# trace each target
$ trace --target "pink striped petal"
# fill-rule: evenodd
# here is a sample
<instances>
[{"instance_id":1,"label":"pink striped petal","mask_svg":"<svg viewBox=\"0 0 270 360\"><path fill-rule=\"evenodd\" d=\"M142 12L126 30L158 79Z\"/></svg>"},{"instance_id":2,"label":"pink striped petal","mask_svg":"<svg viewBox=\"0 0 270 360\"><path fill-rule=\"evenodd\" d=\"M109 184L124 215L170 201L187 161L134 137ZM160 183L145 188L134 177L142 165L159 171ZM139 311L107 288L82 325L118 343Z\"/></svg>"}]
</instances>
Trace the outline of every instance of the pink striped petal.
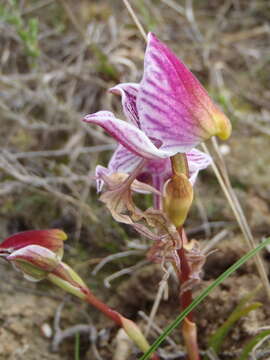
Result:
<instances>
[{"instance_id":1,"label":"pink striped petal","mask_svg":"<svg viewBox=\"0 0 270 360\"><path fill-rule=\"evenodd\" d=\"M197 144L213 135L218 135L224 139L230 135L231 127L229 120L225 116L213 103L205 90L196 78L178 58L172 53L170 49L158 40L154 35L150 33L148 39L147 49L145 54L144 75L141 83L137 100L137 106L140 120L141 128L147 135L162 141L161 149L168 150L174 154L178 152L187 152L196 146Z\"/></svg>"},{"instance_id":2,"label":"pink striped petal","mask_svg":"<svg viewBox=\"0 0 270 360\"><path fill-rule=\"evenodd\" d=\"M122 100L122 104L124 113L126 116L127 120L128 120L136 126L140 128L139 118L138 113L137 106L136 101L137 103L137 97L139 89L139 84L133 83L122 83L124 84L119 84L109 90L110 92L121 96Z\"/></svg>"},{"instance_id":3,"label":"pink striped petal","mask_svg":"<svg viewBox=\"0 0 270 360\"><path fill-rule=\"evenodd\" d=\"M187 157L189 169L189 179L192 185L194 185L198 175L200 171L205 169L211 164L212 160L210 156L196 149L194 149L187 153Z\"/></svg>"},{"instance_id":4,"label":"pink striped petal","mask_svg":"<svg viewBox=\"0 0 270 360\"><path fill-rule=\"evenodd\" d=\"M200 171L206 169L211 163L211 157L204 153L196 149L193 149L187 153L187 157L189 169L189 179L192 185L194 185L198 175ZM153 176L157 176L161 178L163 183L172 176L171 162L170 159L161 159L157 160L150 160L145 166L143 170L150 174Z\"/></svg>"},{"instance_id":5,"label":"pink striped petal","mask_svg":"<svg viewBox=\"0 0 270 360\"><path fill-rule=\"evenodd\" d=\"M115 151L108 165L108 168L111 173L114 172L130 173L131 172L138 166L141 160L142 159L138 156L134 154L121 145L119 145Z\"/></svg>"},{"instance_id":6,"label":"pink striped petal","mask_svg":"<svg viewBox=\"0 0 270 360\"><path fill-rule=\"evenodd\" d=\"M171 151L163 151L157 148L147 136L138 128L132 124L122 120L115 118L112 112L103 111L99 111L99 112L85 116L83 120L88 123L92 123L98 125L102 127L113 137L121 144L130 151L146 159L150 159L165 158L171 155Z\"/></svg>"},{"instance_id":7,"label":"pink striped petal","mask_svg":"<svg viewBox=\"0 0 270 360\"><path fill-rule=\"evenodd\" d=\"M108 165L108 168L98 165L96 168L97 191L100 192L104 184L104 178L114 173L131 174L141 161L140 157L134 154L121 145L119 145L112 157ZM172 176L171 162L169 158L163 159L148 160L138 177L141 182L151 183L154 187L155 185L152 181L155 177L161 185ZM196 149L193 149L187 153L187 157L189 168L189 179L193 186L200 171L208 167L211 163L211 157L204 153Z\"/></svg>"}]
</instances>

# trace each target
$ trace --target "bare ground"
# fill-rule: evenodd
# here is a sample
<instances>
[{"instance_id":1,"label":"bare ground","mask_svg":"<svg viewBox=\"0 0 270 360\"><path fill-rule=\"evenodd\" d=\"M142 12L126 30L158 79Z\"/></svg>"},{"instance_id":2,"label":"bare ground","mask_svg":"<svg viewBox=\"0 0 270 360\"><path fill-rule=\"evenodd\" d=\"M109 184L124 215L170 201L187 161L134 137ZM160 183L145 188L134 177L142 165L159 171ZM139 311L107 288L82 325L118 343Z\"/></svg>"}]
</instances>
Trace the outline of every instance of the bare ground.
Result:
<instances>
[{"instance_id":1,"label":"bare ground","mask_svg":"<svg viewBox=\"0 0 270 360\"><path fill-rule=\"evenodd\" d=\"M162 274L154 264L143 265L131 274L111 282L112 288L107 290L102 280L112 273L134 264L143 259L142 255L111 262L95 277L89 274L101 259L109 254L127 250L127 245L136 239L136 235L126 228L115 225L97 200L92 176L96 163L106 163L114 144L101 130L84 126L80 120L83 114L103 109L120 111L119 102L105 91L118 82L139 81L142 71L144 43L120 1L69 2L37 1L18 1L19 7L7 9L18 21L11 20L0 13L1 42L0 81L1 137L0 176L1 232L3 239L7 234L32 228L62 227L70 237L66 247L66 261L72 264L84 277L93 290L112 305L144 326L138 310L149 314ZM268 1L208 1L194 2L193 18L189 1L152 1L134 1L136 11L145 28L153 30L174 49L206 86L216 100L231 118L234 130L231 139L222 148L233 186L240 200L256 239L269 235L270 215L269 118L269 60L270 38L269 25L270 9ZM55 334L54 320L56 311L65 297L61 291L57 292L47 284L30 284L1 261L0 266L0 360L75 359L75 336L63 340L57 353L51 353L52 340ZM199 291L248 250L211 169L202 174L197 185L197 198L187 225L190 236L206 244L214 236L225 228L228 234L216 246L219 250L208 257ZM253 265L249 263L227 280L197 309L200 345L204 350L210 335L224 321L246 293L252 291L260 281ZM97 351L102 359L112 359L116 346L116 330L112 324L87 306L69 297L61 315L61 328L66 329L78 324L92 325L92 344L87 333L80 335L81 359L98 359ZM262 290L256 297L263 305L238 322L223 344L221 358L228 360L236 357L243 346L263 326L269 325L269 305ZM177 284L170 280L169 300L162 302L154 322L163 329L178 313ZM29 55L28 43L20 35L21 30L26 29L31 18L38 18L39 24L37 48L40 53L37 57ZM169 355L183 350L176 330L172 337L177 345L165 344L164 348ZM269 255L264 251L265 266L269 272ZM48 328L52 330L51 337L45 334ZM151 332L150 341L158 335ZM0 11L7 6L0 2Z\"/></svg>"}]
</instances>

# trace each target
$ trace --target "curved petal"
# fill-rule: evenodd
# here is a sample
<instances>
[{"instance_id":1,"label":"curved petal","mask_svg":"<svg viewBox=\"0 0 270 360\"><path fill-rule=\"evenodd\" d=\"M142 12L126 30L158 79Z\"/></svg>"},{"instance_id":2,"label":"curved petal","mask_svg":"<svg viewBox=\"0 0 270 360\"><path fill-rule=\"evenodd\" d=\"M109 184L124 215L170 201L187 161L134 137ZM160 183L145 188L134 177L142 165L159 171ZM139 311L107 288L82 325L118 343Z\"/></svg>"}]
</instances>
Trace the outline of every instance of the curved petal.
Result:
<instances>
[{"instance_id":1,"label":"curved petal","mask_svg":"<svg viewBox=\"0 0 270 360\"><path fill-rule=\"evenodd\" d=\"M189 169L189 180L193 186L197 178L198 174L201 170L205 169L211 164L212 160L210 156L196 149L194 149L187 153L187 157Z\"/></svg>"},{"instance_id":2,"label":"curved petal","mask_svg":"<svg viewBox=\"0 0 270 360\"><path fill-rule=\"evenodd\" d=\"M192 185L194 185L198 175L200 171L207 168L211 164L212 160L210 156L196 149L192 149L191 151L186 154L189 168L189 179ZM158 177L162 183L166 182L172 175L171 163L170 159L159 159L157 160L150 160L145 166L143 170L144 171L152 175L152 177Z\"/></svg>"},{"instance_id":3,"label":"curved petal","mask_svg":"<svg viewBox=\"0 0 270 360\"><path fill-rule=\"evenodd\" d=\"M92 123L98 125L102 127L113 137L121 144L130 151L135 154L143 158L148 159L165 158L171 156L171 153L168 151L163 151L157 148L147 136L138 128L131 124L127 122L116 118L111 112L105 111L99 111L99 112L85 116L83 120L88 123Z\"/></svg>"},{"instance_id":4,"label":"curved petal","mask_svg":"<svg viewBox=\"0 0 270 360\"><path fill-rule=\"evenodd\" d=\"M127 119L136 126L140 128L140 125L138 113L136 101L137 101L137 97L139 89L139 84L135 83L122 83L124 84L119 84L109 90L110 92L121 96L122 103L124 114L125 114Z\"/></svg>"},{"instance_id":5,"label":"curved petal","mask_svg":"<svg viewBox=\"0 0 270 360\"><path fill-rule=\"evenodd\" d=\"M128 150L123 146L119 145L115 151L111 159L110 160L108 165L108 169L110 173L116 172L125 173L129 173L133 171L139 164L142 158L138 156Z\"/></svg>"},{"instance_id":6,"label":"curved petal","mask_svg":"<svg viewBox=\"0 0 270 360\"><path fill-rule=\"evenodd\" d=\"M104 185L104 178L109 175L110 175L109 169L105 167L100 165L97 165L95 171L95 176L97 191L98 193L101 192Z\"/></svg>"},{"instance_id":7,"label":"curved petal","mask_svg":"<svg viewBox=\"0 0 270 360\"><path fill-rule=\"evenodd\" d=\"M206 91L195 77L179 59L172 53L170 49L158 40L151 32L148 37L148 42L145 55L144 72L143 78L141 83L137 100L137 104L140 120L141 128L147 135L162 141L161 149L168 150L174 153L189 151L202 141L213 135L218 135L224 139L230 135L231 127L229 120L225 116L214 104L211 100Z\"/></svg>"},{"instance_id":8,"label":"curved petal","mask_svg":"<svg viewBox=\"0 0 270 360\"><path fill-rule=\"evenodd\" d=\"M130 174L138 165L141 160L139 156L133 154L120 144L112 156L107 168L99 165L96 168L97 191L100 192L104 184L104 178L114 173L121 173ZM160 189L153 182L155 178L161 184L167 181L172 175L171 162L169 158L164 159L148 160L138 177L141 182L151 183L155 188ZM212 160L210 156L196 149L194 149L187 153L187 157L189 169L189 179L192 185L194 185L200 171L206 168L211 164Z\"/></svg>"},{"instance_id":9,"label":"curved petal","mask_svg":"<svg viewBox=\"0 0 270 360\"><path fill-rule=\"evenodd\" d=\"M48 273L54 270L60 263L60 258L52 251L42 246L36 245L29 245L15 251L6 258L6 259L14 264L16 268L22 271L26 275L29 280L38 281L44 279Z\"/></svg>"}]
</instances>

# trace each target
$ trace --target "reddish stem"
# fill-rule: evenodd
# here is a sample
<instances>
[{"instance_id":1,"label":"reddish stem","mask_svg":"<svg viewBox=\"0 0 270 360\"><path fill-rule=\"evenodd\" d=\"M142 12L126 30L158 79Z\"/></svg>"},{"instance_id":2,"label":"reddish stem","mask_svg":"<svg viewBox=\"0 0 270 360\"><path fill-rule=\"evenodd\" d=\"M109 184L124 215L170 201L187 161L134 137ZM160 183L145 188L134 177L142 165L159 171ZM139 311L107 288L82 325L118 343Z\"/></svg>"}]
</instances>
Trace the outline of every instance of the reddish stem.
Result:
<instances>
[{"instance_id":1,"label":"reddish stem","mask_svg":"<svg viewBox=\"0 0 270 360\"><path fill-rule=\"evenodd\" d=\"M87 302L99 310L107 317L111 319L117 326L122 327L123 327L122 320L122 316L116 311L112 309L92 294L89 290L85 290L84 292L86 296L85 301ZM155 353L151 356L151 360L160 360L159 356Z\"/></svg>"},{"instance_id":2,"label":"reddish stem","mask_svg":"<svg viewBox=\"0 0 270 360\"><path fill-rule=\"evenodd\" d=\"M194 322L194 317L192 311L187 315L186 319L193 324L193 328L185 326L187 323L183 325L183 333L186 344L188 355L190 360L200 360L199 350L197 342L196 326ZM177 252L179 259L180 264L179 280L182 287L190 278L190 267L187 260L186 253L184 246L182 246ZM180 293L180 299L181 309L183 310L189 306L192 302L192 290L190 289ZM181 226L178 230L182 240L183 245L188 242L184 229Z\"/></svg>"},{"instance_id":3,"label":"reddish stem","mask_svg":"<svg viewBox=\"0 0 270 360\"><path fill-rule=\"evenodd\" d=\"M190 273L190 269L187 260L185 252L185 250L183 247L177 251L180 261L180 275L179 273L180 281L181 285L182 285L187 281L189 280ZM192 301L192 290L188 290L180 294L180 301L182 309L185 309ZM193 314L191 311L187 316L187 318L191 321L193 321Z\"/></svg>"},{"instance_id":4,"label":"reddish stem","mask_svg":"<svg viewBox=\"0 0 270 360\"><path fill-rule=\"evenodd\" d=\"M107 317L111 319L117 325L121 327L122 327L122 323L120 314L117 311L113 310L104 303L102 302L97 298L89 291L86 294L86 299L85 299L88 303L92 305L99 310Z\"/></svg>"}]
</instances>

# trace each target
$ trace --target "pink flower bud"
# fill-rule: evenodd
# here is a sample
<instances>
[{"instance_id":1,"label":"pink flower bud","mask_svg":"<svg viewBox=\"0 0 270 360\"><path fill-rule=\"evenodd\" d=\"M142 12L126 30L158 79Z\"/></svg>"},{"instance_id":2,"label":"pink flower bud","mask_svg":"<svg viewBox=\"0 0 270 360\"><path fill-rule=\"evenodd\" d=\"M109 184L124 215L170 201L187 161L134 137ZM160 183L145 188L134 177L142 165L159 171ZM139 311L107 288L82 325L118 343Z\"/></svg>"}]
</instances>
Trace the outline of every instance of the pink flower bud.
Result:
<instances>
[{"instance_id":1,"label":"pink flower bud","mask_svg":"<svg viewBox=\"0 0 270 360\"><path fill-rule=\"evenodd\" d=\"M22 232L13 235L5 239L0 245L0 254L10 254L14 251L25 247L29 245L38 245L42 247L46 248L57 254L61 259L63 255L63 241L67 239L67 235L61 230L57 229L50 229L48 230L34 230Z\"/></svg>"},{"instance_id":2,"label":"pink flower bud","mask_svg":"<svg viewBox=\"0 0 270 360\"><path fill-rule=\"evenodd\" d=\"M14 265L16 269L22 271L26 278L30 280L37 281L41 280L46 278L47 274L51 272L59 265L61 260L55 253L48 249L44 247L37 245L29 245L15 251L5 258Z\"/></svg>"},{"instance_id":3,"label":"pink flower bud","mask_svg":"<svg viewBox=\"0 0 270 360\"><path fill-rule=\"evenodd\" d=\"M31 280L38 281L45 278L47 274L51 272L60 264L63 253L63 241L67 239L67 235L61 230L55 229L49 230L36 230L21 232L13 235L4 240L0 245L0 256L5 257L7 261L11 262L15 268L23 272L24 276Z\"/></svg>"}]
</instances>

